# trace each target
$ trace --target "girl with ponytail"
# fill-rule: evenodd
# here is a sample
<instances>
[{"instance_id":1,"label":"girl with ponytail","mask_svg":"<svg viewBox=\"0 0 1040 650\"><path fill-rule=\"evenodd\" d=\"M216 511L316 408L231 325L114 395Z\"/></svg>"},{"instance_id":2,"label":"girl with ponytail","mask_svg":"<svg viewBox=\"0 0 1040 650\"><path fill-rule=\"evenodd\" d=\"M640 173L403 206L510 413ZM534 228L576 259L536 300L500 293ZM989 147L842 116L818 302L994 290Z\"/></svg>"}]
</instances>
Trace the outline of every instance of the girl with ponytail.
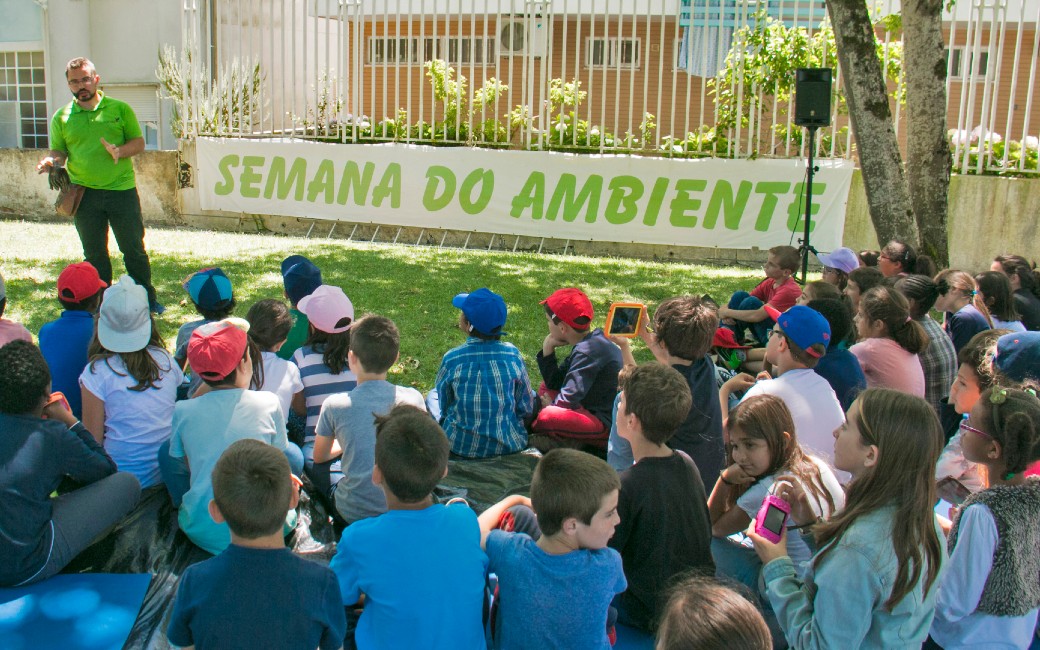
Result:
<instances>
[{"instance_id":1,"label":"girl with ponytail","mask_svg":"<svg viewBox=\"0 0 1040 650\"><path fill-rule=\"evenodd\" d=\"M959 352L975 334L993 327L992 321L984 301L977 291L977 286L972 275L963 271L946 269L934 277L940 294L935 303L935 309L945 312L944 328L953 341L955 349Z\"/></svg>"},{"instance_id":2,"label":"girl with ponytail","mask_svg":"<svg viewBox=\"0 0 1040 650\"><path fill-rule=\"evenodd\" d=\"M854 318L859 341L849 349L857 358L866 377L868 388L875 387L891 388L923 398L926 393L925 377L919 354L927 348L928 338L921 325L910 317L908 300L898 291L886 286L877 286L864 294Z\"/></svg>"},{"instance_id":3,"label":"girl with ponytail","mask_svg":"<svg viewBox=\"0 0 1040 650\"><path fill-rule=\"evenodd\" d=\"M1037 459L1040 439L1040 400L1030 391L993 387L983 392L969 417L961 424L964 458L987 466L990 487L969 497L954 519L948 542L950 557L947 571L941 581L928 647L955 648L973 646L1026 648L1030 645L1040 609L1040 578L1037 551L1040 546L1040 478L1023 476L1027 464Z\"/></svg>"},{"instance_id":4,"label":"girl with ponytail","mask_svg":"<svg viewBox=\"0 0 1040 650\"><path fill-rule=\"evenodd\" d=\"M1040 272L1036 268L1036 264L1019 255L1005 254L997 256L991 266L991 270L1001 272L1008 276L1014 296L1016 310L1021 314L1023 323L1028 331L1040 331Z\"/></svg>"}]
</instances>

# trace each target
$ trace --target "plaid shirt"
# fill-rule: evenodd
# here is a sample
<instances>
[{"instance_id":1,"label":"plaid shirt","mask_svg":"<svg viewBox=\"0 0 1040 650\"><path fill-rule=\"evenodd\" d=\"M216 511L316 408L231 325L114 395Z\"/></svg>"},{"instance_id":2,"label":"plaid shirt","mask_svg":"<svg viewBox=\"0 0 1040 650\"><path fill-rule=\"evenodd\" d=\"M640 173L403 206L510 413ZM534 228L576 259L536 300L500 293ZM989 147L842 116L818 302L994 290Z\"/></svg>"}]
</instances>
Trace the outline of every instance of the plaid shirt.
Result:
<instances>
[{"instance_id":1,"label":"plaid shirt","mask_svg":"<svg viewBox=\"0 0 1040 650\"><path fill-rule=\"evenodd\" d=\"M524 361L514 344L498 341L487 341L468 336L466 343L445 353L435 383L441 406L441 423L451 443L451 451L458 455L471 458L482 458L518 452L527 446L527 435L524 421L533 412L533 395Z\"/></svg>"},{"instance_id":2,"label":"plaid shirt","mask_svg":"<svg viewBox=\"0 0 1040 650\"><path fill-rule=\"evenodd\" d=\"M929 338L929 343L926 349L919 354L926 382L925 398L939 414L940 402L943 398L948 396L958 369L956 352L951 338L936 321L927 315L919 321Z\"/></svg>"}]
</instances>

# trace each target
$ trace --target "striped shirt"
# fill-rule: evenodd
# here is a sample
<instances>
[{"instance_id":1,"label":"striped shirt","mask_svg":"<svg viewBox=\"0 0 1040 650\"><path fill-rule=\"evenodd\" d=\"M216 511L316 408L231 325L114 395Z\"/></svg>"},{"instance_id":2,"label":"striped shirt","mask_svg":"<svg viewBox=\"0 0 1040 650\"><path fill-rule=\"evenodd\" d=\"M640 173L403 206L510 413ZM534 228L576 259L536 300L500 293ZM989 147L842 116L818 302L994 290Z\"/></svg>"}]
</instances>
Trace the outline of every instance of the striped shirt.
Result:
<instances>
[{"instance_id":1,"label":"striped shirt","mask_svg":"<svg viewBox=\"0 0 1040 650\"><path fill-rule=\"evenodd\" d=\"M315 431L322 405L329 395L351 391L358 383L355 374L346 368L338 374L333 374L323 360L323 346L304 345L293 354L292 362L299 366L306 406L305 445L308 456L312 456Z\"/></svg>"},{"instance_id":2,"label":"striped shirt","mask_svg":"<svg viewBox=\"0 0 1040 650\"><path fill-rule=\"evenodd\" d=\"M941 400L948 395L955 378L958 369L956 352L952 341L939 324L927 315L916 322L921 324L929 339L928 346L919 355L925 378L925 398L933 407L937 413L941 412Z\"/></svg>"},{"instance_id":3,"label":"striped shirt","mask_svg":"<svg viewBox=\"0 0 1040 650\"><path fill-rule=\"evenodd\" d=\"M533 396L525 364L517 348L510 343L468 337L466 343L445 353L435 383L441 406L441 423L451 443L451 451L458 455L471 458L483 458L518 452L527 446L527 435L524 421L533 412Z\"/></svg>"}]
</instances>

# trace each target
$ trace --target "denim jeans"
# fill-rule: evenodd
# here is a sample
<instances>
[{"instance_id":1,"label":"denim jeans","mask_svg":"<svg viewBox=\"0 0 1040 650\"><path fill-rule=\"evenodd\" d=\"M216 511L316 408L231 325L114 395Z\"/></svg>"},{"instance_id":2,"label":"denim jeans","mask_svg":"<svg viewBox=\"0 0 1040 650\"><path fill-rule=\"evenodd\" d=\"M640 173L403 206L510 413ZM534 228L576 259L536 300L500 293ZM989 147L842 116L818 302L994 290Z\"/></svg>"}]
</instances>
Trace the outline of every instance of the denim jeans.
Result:
<instances>
[{"instance_id":1,"label":"denim jeans","mask_svg":"<svg viewBox=\"0 0 1040 650\"><path fill-rule=\"evenodd\" d=\"M743 343L745 332L749 330L761 346L765 346L768 339L768 333L775 323L768 315L764 320L757 322L748 322L735 319L733 325L724 326L733 330L738 343ZM764 304L760 299L752 296L747 291L737 291L731 297L727 305L730 309L741 310L753 310L761 308Z\"/></svg>"}]
</instances>

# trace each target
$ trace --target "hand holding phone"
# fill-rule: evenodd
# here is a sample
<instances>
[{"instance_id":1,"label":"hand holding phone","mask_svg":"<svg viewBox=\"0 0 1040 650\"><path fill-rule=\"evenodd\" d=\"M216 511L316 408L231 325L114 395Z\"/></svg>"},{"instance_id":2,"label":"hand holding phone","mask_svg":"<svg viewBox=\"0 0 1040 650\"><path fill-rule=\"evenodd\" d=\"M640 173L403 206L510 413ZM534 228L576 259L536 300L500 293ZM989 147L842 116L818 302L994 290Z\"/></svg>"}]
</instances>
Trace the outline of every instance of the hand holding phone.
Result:
<instances>
[{"instance_id":1,"label":"hand holding phone","mask_svg":"<svg viewBox=\"0 0 1040 650\"><path fill-rule=\"evenodd\" d=\"M755 520L755 533L775 544L779 543L791 509L790 504L777 496L770 494L764 498Z\"/></svg>"},{"instance_id":2,"label":"hand holding phone","mask_svg":"<svg viewBox=\"0 0 1040 650\"><path fill-rule=\"evenodd\" d=\"M971 495L971 491L956 479L951 476L947 476L938 482L936 486L937 492L940 498L954 506L959 506Z\"/></svg>"}]
</instances>

